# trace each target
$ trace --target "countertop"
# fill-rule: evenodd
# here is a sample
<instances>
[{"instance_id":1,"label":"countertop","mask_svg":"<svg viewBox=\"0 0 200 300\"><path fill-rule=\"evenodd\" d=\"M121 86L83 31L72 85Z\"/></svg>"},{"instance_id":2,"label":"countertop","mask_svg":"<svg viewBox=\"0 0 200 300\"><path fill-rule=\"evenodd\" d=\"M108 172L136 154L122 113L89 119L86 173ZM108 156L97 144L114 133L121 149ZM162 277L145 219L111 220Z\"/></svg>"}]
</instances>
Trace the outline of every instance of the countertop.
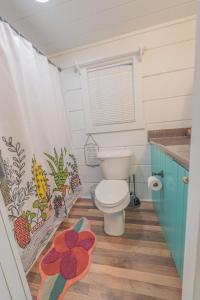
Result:
<instances>
[{"instance_id":1,"label":"countertop","mask_svg":"<svg viewBox=\"0 0 200 300\"><path fill-rule=\"evenodd\" d=\"M190 149L190 138L185 136L182 136L178 137L164 137L154 138L150 138L150 143L155 145L165 152L175 160L186 169L188 170L189 169Z\"/></svg>"}]
</instances>

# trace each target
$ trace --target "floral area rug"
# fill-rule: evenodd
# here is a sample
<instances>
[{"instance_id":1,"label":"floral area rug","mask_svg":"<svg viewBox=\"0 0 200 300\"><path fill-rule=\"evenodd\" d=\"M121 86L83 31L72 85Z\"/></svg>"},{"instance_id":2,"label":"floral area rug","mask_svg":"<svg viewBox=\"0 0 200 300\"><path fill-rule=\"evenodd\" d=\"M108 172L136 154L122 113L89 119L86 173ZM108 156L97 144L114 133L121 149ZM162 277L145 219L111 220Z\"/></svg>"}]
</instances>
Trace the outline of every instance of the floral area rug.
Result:
<instances>
[{"instance_id":1,"label":"floral area rug","mask_svg":"<svg viewBox=\"0 0 200 300\"><path fill-rule=\"evenodd\" d=\"M96 240L94 233L90 230L90 226L89 221L85 218L81 218L74 226L60 233L55 237L51 247L47 253L42 258L39 265L39 270L42 280L38 293L37 300L62 300L68 288L83 277L89 270L90 265L91 261L92 252L94 248Z\"/></svg>"}]
</instances>

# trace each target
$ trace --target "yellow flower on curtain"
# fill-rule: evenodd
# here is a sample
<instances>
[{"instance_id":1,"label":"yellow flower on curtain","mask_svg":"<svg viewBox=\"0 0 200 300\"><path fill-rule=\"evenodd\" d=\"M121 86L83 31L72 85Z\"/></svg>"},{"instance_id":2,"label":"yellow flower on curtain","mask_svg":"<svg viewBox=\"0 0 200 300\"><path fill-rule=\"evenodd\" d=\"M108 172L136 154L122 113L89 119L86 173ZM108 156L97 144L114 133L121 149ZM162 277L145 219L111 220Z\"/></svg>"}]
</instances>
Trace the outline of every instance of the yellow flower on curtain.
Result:
<instances>
[{"instance_id":1,"label":"yellow flower on curtain","mask_svg":"<svg viewBox=\"0 0 200 300\"><path fill-rule=\"evenodd\" d=\"M38 166L36 159L34 157L33 162L32 168L33 176L33 180L35 184L35 190L39 200L44 201L44 203L47 199L48 187L46 173L42 168L39 164Z\"/></svg>"}]
</instances>

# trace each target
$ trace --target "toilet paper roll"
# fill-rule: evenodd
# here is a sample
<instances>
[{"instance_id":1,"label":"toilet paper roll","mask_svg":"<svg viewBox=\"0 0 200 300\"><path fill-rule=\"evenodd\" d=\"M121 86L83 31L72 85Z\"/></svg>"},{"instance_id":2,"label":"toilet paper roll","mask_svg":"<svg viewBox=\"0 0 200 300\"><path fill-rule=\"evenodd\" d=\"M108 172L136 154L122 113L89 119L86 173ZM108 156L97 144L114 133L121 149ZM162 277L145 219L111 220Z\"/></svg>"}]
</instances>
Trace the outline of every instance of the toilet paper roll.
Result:
<instances>
[{"instance_id":1,"label":"toilet paper roll","mask_svg":"<svg viewBox=\"0 0 200 300\"><path fill-rule=\"evenodd\" d=\"M162 184L160 180L154 176L150 176L148 179L148 188L154 191L158 191L162 189Z\"/></svg>"}]
</instances>

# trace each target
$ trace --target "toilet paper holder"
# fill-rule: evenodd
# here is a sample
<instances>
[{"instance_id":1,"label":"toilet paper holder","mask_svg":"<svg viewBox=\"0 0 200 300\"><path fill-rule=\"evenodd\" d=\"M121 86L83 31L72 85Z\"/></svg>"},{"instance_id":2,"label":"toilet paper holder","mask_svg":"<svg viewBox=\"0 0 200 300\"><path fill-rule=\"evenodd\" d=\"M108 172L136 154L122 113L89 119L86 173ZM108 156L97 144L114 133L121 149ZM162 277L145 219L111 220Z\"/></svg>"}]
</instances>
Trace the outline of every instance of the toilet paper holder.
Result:
<instances>
[{"instance_id":1,"label":"toilet paper holder","mask_svg":"<svg viewBox=\"0 0 200 300\"><path fill-rule=\"evenodd\" d=\"M164 176L164 171L162 170L159 172L152 172L152 176L159 176L163 178Z\"/></svg>"}]
</instances>

